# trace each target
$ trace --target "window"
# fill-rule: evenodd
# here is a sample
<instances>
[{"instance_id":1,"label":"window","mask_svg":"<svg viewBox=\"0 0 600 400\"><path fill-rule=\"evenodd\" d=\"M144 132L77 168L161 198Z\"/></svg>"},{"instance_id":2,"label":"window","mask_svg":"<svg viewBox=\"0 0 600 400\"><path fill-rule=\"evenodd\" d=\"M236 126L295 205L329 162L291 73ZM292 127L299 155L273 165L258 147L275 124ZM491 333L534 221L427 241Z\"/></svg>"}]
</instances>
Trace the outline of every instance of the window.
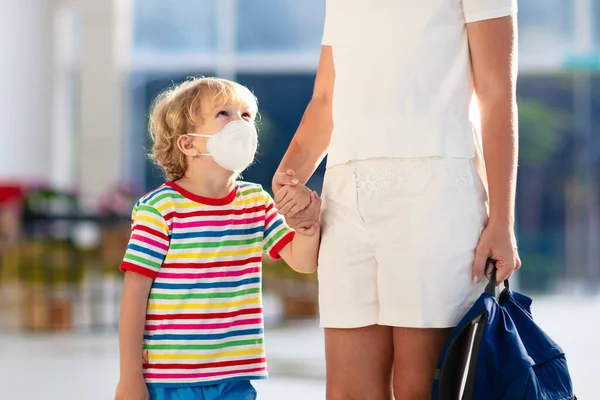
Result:
<instances>
[{"instance_id":1,"label":"window","mask_svg":"<svg viewBox=\"0 0 600 400\"><path fill-rule=\"evenodd\" d=\"M325 10L325 0L317 0L287 1L275 0L237 0L237 50L241 52L319 52L323 29Z\"/></svg>"},{"instance_id":2,"label":"window","mask_svg":"<svg viewBox=\"0 0 600 400\"><path fill-rule=\"evenodd\" d=\"M315 77L314 73L298 74L275 73L277 74L260 73L256 74L241 74L237 76L237 81L249 87L255 94L258 99L261 118L259 125L259 148L255 164L244 173L244 179L259 183L269 191L271 187L271 180L298 126L312 94ZM309 186L315 190L321 189L324 164L319 169L312 177Z\"/></svg>"},{"instance_id":3,"label":"window","mask_svg":"<svg viewBox=\"0 0 600 400\"><path fill-rule=\"evenodd\" d=\"M523 0L519 2L519 24L521 44L520 51L527 53L537 53L549 51L566 51L571 49L574 40L573 29L573 5L572 0Z\"/></svg>"},{"instance_id":4,"label":"window","mask_svg":"<svg viewBox=\"0 0 600 400\"><path fill-rule=\"evenodd\" d=\"M134 8L134 52L151 53L159 52L164 53L202 53L213 52L216 47L216 0L180 0L176 2L161 0L136 0Z\"/></svg>"}]
</instances>

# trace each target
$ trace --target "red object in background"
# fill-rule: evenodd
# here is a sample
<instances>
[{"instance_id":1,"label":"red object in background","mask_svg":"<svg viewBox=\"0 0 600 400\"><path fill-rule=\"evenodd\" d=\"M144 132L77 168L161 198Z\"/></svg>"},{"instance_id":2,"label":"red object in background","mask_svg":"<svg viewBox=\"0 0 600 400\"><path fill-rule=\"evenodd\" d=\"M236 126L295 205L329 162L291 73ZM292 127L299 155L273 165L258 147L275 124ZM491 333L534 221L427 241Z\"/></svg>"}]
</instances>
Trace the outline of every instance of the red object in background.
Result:
<instances>
[{"instance_id":1,"label":"red object in background","mask_svg":"<svg viewBox=\"0 0 600 400\"><path fill-rule=\"evenodd\" d=\"M11 243L16 243L20 237L21 227L21 212L23 204L24 190L22 186L17 184L0 183L0 244Z\"/></svg>"},{"instance_id":2,"label":"red object in background","mask_svg":"<svg viewBox=\"0 0 600 400\"><path fill-rule=\"evenodd\" d=\"M22 200L24 192L22 186L17 184L0 184L0 205L8 202L11 200Z\"/></svg>"}]
</instances>

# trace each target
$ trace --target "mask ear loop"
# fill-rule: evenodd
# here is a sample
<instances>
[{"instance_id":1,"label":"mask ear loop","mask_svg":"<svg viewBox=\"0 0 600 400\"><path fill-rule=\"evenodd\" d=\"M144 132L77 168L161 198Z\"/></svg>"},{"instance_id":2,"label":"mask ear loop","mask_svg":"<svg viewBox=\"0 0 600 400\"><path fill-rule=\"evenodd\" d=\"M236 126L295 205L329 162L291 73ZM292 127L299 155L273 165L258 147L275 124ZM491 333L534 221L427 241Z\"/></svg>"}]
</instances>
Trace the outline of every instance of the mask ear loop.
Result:
<instances>
[{"instance_id":1,"label":"mask ear loop","mask_svg":"<svg viewBox=\"0 0 600 400\"><path fill-rule=\"evenodd\" d=\"M209 138L213 136L211 135L200 134L194 133L187 133L185 134L189 136L200 137ZM200 153L192 157L196 159L203 157L204 156L213 156L209 153L204 153L198 152Z\"/></svg>"}]
</instances>

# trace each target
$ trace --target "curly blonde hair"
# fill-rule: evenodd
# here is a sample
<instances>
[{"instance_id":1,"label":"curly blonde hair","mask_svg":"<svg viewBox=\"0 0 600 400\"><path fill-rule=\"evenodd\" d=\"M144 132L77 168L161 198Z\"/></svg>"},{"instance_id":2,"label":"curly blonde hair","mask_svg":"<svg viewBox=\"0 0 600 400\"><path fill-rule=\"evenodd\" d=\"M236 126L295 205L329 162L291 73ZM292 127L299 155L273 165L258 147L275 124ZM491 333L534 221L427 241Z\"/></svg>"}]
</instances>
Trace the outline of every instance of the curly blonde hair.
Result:
<instances>
[{"instance_id":1,"label":"curly blonde hair","mask_svg":"<svg viewBox=\"0 0 600 400\"><path fill-rule=\"evenodd\" d=\"M153 142L149 157L162 169L167 180L177 180L183 177L187 168L186 156L178 149L177 142L179 137L195 131L196 127L202 124L202 114L228 104L245 104L250 107L253 115L257 114L258 107L255 96L244 86L225 79L201 77L203 78L192 78L178 85L172 87L159 94L154 101L150 111L149 132Z\"/></svg>"}]
</instances>

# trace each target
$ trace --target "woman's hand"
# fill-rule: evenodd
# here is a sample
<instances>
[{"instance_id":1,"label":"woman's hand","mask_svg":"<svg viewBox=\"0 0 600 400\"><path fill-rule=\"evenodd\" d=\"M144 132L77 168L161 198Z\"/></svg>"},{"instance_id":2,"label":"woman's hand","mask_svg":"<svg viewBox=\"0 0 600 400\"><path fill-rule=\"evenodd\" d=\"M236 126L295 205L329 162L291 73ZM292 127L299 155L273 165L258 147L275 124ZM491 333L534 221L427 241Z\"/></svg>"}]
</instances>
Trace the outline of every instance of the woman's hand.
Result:
<instances>
[{"instance_id":1,"label":"woman's hand","mask_svg":"<svg viewBox=\"0 0 600 400\"><path fill-rule=\"evenodd\" d=\"M486 270L489 258L496 261L497 274L496 277L498 286L511 276L513 272L521 267L521 261L517 250L516 241L513 229L507 224L493 225L489 223L482 233L479 243L477 247L473 267L473 279L474 283L478 283L482 279L484 275L492 272Z\"/></svg>"},{"instance_id":2,"label":"woman's hand","mask_svg":"<svg viewBox=\"0 0 600 400\"><path fill-rule=\"evenodd\" d=\"M296 178L294 170L289 169L285 172L280 172L276 173L272 180L272 184L273 194L276 196L280 189L281 189L285 186L289 186L294 187L299 183L299 179Z\"/></svg>"}]
</instances>

